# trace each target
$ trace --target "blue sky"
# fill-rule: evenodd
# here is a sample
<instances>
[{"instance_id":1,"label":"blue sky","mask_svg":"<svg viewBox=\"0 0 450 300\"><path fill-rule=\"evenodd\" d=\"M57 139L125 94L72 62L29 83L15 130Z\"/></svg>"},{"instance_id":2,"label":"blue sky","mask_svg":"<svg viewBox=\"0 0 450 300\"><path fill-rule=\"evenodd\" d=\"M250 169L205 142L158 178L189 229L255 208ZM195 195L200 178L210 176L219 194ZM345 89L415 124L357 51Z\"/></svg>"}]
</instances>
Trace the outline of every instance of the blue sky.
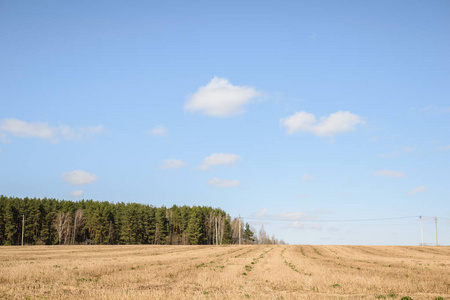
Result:
<instances>
[{"instance_id":1,"label":"blue sky","mask_svg":"<svg viewBox=\"0 0 450 300\"><path fill-rule=\"evenodd\" d=\"M157 205L205 205L223 208L233 216L242 215L257 229L264 223L265 230L290 243L333 244L388 244L417 245L420 241L419 218L349 222L327 222L323 220L373 219L423 215L438 217L440 243L450 245L450 4L446 1L392 1L240 2L121 2L111 1L41 2L3 1L0 7L0 192L8 196L134 202ZM424 221L424 242L434 244L434 221L427 217Z\"/></svg>"}]
</instances>

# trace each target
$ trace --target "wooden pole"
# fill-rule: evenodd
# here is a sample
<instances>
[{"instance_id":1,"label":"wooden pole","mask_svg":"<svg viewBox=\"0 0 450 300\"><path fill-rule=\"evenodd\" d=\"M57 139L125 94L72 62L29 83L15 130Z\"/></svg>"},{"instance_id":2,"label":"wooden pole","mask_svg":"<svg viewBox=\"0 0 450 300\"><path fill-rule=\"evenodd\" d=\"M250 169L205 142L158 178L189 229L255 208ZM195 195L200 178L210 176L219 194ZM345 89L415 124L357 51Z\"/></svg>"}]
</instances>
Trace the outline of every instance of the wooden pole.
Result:
<instances>
[{"instance_id":1,"label":"wooden pole","mask_svg":"<svg viewBox=\"0 0 450 300\"><path fill-rule=\"evenodd\" d=\"M435 217L435 225L436 239L436 246L438 246L438 240L437 225L437 217Z\"/></svg>"},{"instance_id":2,"label":"wooden pole","mask_svg":"<svg viewBox=\"0 0 450 300\"><path fill-rule=\"evenodd\" d=\"M422 220L422 216L418 217L420 218L421 235L421 246L424 246L423 235L423 231Z\"/></svg>"},{"instance_id":3,"label":"wooden pole","mask_svg":"<svg viewBox=\"0 0 450 300\"><path fill-rule=\"evenodd\" d=\"M22 242L21 243L23 247L24 244L24 216L23 214L22 227Z\"/></svg>"},{"instance_id":4,"label":"wooden pole","mask_svg":"<svg viewBox=\"0 0 450 300\"><path fill-rule=\"evenodd\" d=\"M241 219L239 214L239 247L241 244Z\"/></svg>"}]
</instances>

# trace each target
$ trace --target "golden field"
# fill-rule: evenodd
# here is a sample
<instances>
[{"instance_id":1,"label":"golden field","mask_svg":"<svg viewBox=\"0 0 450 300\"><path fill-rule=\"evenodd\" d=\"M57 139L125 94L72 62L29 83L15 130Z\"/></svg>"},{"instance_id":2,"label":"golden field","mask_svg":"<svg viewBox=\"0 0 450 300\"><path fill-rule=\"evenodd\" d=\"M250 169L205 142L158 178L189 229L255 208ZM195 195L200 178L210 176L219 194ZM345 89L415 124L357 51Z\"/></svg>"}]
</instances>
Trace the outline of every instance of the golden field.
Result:
<instances>
[{"instance_id":1,"label":"golden field","mask_svg":"<svg viewBox=\"0 0 450 300\"><path fill-rule=\"evenodd\" d=\"M0 299L293 299L400 299L408 295L413 299L433 299L440 297L450 300L450 247L357 246L266 245L222 246L174 246L129 245L125 246L46 246L0 247Z\"/></svg>"}]
</instances>

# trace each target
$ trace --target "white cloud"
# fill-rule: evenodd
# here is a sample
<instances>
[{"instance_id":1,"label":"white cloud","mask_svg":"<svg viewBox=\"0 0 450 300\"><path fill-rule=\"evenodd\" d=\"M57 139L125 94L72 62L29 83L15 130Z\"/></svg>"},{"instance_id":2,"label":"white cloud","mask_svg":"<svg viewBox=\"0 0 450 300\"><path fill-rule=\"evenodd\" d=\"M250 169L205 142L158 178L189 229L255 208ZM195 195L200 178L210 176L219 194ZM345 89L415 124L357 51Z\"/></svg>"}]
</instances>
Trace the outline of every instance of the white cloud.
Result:
<instances>
[{"instance_id":1,"label":"white cloud","mask_svg":"<svg viewBox=\"0 0 450 300\"><path fill-rule=\"evenodd\" d=\"M106 132L103 125L101 125L90 127L83 127L79 128L76 130L66 125L61 125L61 126L55 129L54 131L57 135L59 133L64 139L69 140L81 141L84 137L102 133Z\"/></svg>"},{"instance_id":2,"label":"white cloud","mask_svg":"<svg viewBox=\"0 0 450 300\"><path fill-rule=\"evenodd\" d=\"M1 133L0 131L0 142L7 143L11 142L10 141L7 137L5 133Z\"/></svg>"},{"instance_id":3,"label":"white cloud","mask_svg":"<svg viewBox=\"0 0 450 300\"><path fill-rule=\"evenodd\" d=\"M16 119L11 118L9 119L3 119L0 125L0 130L13 135L20 138L33 137L51 140L57 139L54 135L53 129L50 128L47 123L42 122L28 123L24 121Z\"/></svg>"},{"instance_id":4,"label":"white cloud","mask_svg":"<svg viewBox=\"0 0 450 300\"><path fill-rule=\"evenodd\" d=\"M299 229L303 229L304 227L304 223L296 221L292 222L289 225L289 227Z\"/></svg>"},{"instance_id":5,"label":"white cloud","mask_svg":"<svg viewBox=\"0 0 450 300\"><path fill-rule=\"evenodd\" d=\"M420 186L420 187L413 189L407 193L409 194L407 195L414 195L414 194L426 192L427 190L425 186Z\"/></svg>"},{"instance_id":6,"label":"white cloud","mask_svg":"<svg viewBox=\"0 0 450 300\"><path fill-rule=\"evenodd\" d=\"M264 209L263 209L260 211L252 214L252 217L258 218L262 218L266 216L268 213L268 209L266 208Z\"/></svg>"},{"instance_id":7,"label":"white cloud","mask_svg":"<svg viewBox=\"0 0 450 300\"><path fill-rule=\"evenodd\" d=\"M327 117L322 117L318 122L315 115L304 111L300 111L291 116L280 119L280 125L287 128L287 133L292 134L298 131L309 132L317 136L332 136L335 134L347 132L355 130L357 125L365 123L363 119L357 115L346 111L340 111L331 114Z\"/></svg>"},{"instance_id":8,"label":"white cloud","mask_svg":"<svg viewBox=\"0 0 450 300\"><path fill-rule=\"evenodd\" d=\"M392 171L385 169L386 170L377 171L372 174L375 176L387 176L391 177L400 178L405 176L405 173L397 171Z\"/></svg>"},{"instance_id":9,"label":"white cloud","mask_svg":"<svg viewBox=\"0 0 450 300\"><path fill-rule=\"evenodd\" d=\"M244 113L244 106L250 102L254 98L259 96L259 92L251 87L243 86L233 86L227 79L215 77L205 86L200 87L196 93L192 95L185 105L185 109L192 112L198 111L204 113L203 114L215 117L228 117Z\"/></svg>"},{"instance_id":10,"label":"white cloud","mask_svg":"<svg viewBox=\"0 0 450 300\"><path fill-rule=\"evenodd\" d=\"M75 198L79 198L83 197L84 193L84 191L82 190L78 190L70 192L71 197Z\"/></svg>"},{"instance_id":11,"label":"white cloud","mask_svg":"<svg viewBox=\"0 0 450 300\"><path fill-rule=\"evenodd\" d=\"M446 151L450 151L450 145L446 145L448 146L443 146L437 147L437 150Z\"/></svg>"},{"instance_id":12,"label":"white cloud","mask_svg":"<svg viewBox=\"0 0 450 300\"><path fill-rule=\"evenodd\" d=\"M205 171L210 170L212 166L221 165L231 165L241 158L241 156L236 154L226 153L214 153L204 159L201 165L198 166L198 170Z\"/></svg>"},{"instance_id":13,"label":"white cloud","mask_svg":"<svg viewBox=\"0 0 450 300\"><path fill-rule=\"evenodd\" d=\"M73 170L75 171L65 173L61 176L63 180L71 184L72 185L81 185L90 184L98 180L98 177L95 175L82 170Z\"/></svg>"},{"instance_id":14,"label":"white cloud","mask_svg":"<svg viewBox=\"0 0 450 300\"><path fill-rule=\"evenodd\" d=\"M213 178L206 183L209 185L211 185L217 187L226 188L230 187L234 187L238 186L242 184L240 181L236 180L224 180L217 178Z\"/></svg>"},{"instance_id":15,"label":"white cloud","mask_svg":"<svg viewBox=\"0 0 450 300\"><path fill-rule=\"evenodd\" d=\"M275 214L269 214L269 213L268 209L264 209L260 211L252 214L252 217L257 218L273 219L284 220L290 220L294 221L303 220L312 220L317 219L317 217L313 215L307 214L303 212L286 212Z\"/></svg>"},{"instance_id":16,"label":"white cloud","mask_svg":"<svg viewBox=\"0 0 450 300\"><path fill-rule=\"evenodd\" d=\"M315 176L313 175L303 174L301 178L301 180L306 181L311 181L315 180Z\"/></svg>"},{"instance_id":17,"label":"white cloud","mask_svg":"<svg viewBox=\"0 0 450 300\"><path fill-rule=\"evenodd\" d=\"M432 105L434 104L419 108L413 107L409 110L414 113L417 112L421 112L429 114L442 114L449 113L450 111L450 107L445 107L434 105Z\"/></svg>"},{"instance_id":18,"label":"white cloud","mask_svg":"<svg viewBox=\"0 0 450 300\"><path fill-rule=\"evenodd\" d=\"M173 169L180 168L186 165L187 164L183 161L178 159L167 159L163 162L164 163L156 168L161 170L168 169Z\"/></svg>"},{"instance_id":19,"label":"white cloud","mask_svg":"<svg viewBox=\"0 0 450 300\"><path fill-rule=\"evenodd\" d=\"M162 125L158 125L149 130L149 134L153 135L154 136L167 137L169 133L168 129L166 128Z\"/></svg>"},{"instance_id":20,"label":"white cloud","mask_svg":"<svg viewBox=\"0 0 450 300\"><path fill-rule=\"evenodd\" d=\"M303 194L299 194L295 197L298 198L306 198L307 196L307 194L305 194L301 193Z\"/></svg>"},{"instance_id":21,"label":"white cloud","mask_svg":"<svg viewBox=\"0 0 450 300\"><path fill-rule=\"evenodd\" d=\"M400 149L388 154L381 154L380 157L385 158L392 158L401 155L410 153L416 151L416 146L405 146L401 148Z\"/></svg>"},{"instance_id":22,"label":"white cloud","mask_svg":"<svg viewBox=\"0 0 450 300\"><path fill-rule=\"evenodd\" d=\"M0 124L0 134L0 140L4 142L8 142L6 134L21 138L36 138L45 139L56 143L60 137L67 140L74 140L81 141L84 137L102 133L105 131L103 125L100 125L92 127L82 127L77 129L73 129L65 124L58 127L50 127L46 122L39 122L29 123L22 120L10 118L11 119L3 119Z\"/></svg>"}]
</instances>

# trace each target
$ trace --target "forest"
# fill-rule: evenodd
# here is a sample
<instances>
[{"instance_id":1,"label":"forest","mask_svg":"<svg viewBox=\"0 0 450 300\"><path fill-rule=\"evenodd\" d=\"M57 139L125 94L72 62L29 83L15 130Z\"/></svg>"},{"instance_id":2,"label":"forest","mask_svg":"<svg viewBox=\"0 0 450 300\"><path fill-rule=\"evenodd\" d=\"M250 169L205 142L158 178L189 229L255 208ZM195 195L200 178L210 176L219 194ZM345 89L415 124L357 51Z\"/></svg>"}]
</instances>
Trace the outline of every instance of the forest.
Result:
<instances>
[{"instance_id":1,"label":"forest","mask_svg":"<svg viewBox=\"0 0 450 300\"><path fill-rule=\"evenodd\" d=\"M248 224L237 218L232 219L223 209L204 206L180 206L174 205L170 208L134 203L114 203L89 200L72 201L43 198L26 198L8 197L0 195L0 245L46 245L69 244L144 244L167 245L204 245L239 244L239 235L243 244L272 244L285 243L269 236L262 226L258 233Z\"/></svg>"}]
</instances>

